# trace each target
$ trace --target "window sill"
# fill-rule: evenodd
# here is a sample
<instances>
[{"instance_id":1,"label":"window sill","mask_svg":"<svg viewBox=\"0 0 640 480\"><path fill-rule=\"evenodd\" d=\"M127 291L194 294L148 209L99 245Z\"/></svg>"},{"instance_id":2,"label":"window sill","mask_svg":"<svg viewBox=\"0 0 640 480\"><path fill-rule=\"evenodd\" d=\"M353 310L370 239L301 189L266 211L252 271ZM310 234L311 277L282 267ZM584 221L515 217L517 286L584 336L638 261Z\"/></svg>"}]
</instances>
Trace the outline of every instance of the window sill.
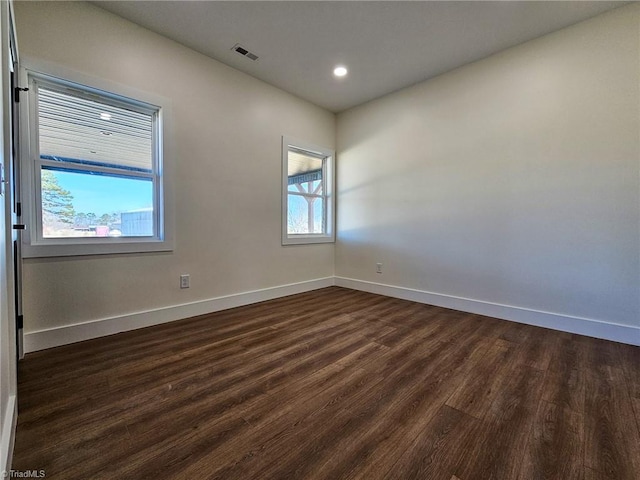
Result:
<instances>
[{"instance_id":1,"label":"window sill","mask_svg":"<svg viewBox=\"0 0 640 480\"><path fill-rule=\"evenodd\" d=\"M283 238L282 243L283 246L294 245L317 244L326 243L335 243L335 237L331 235L306 235L302 234L300 235L293 235Z\"/></svg>"},{"instance_id":2,"label":"window sill","mask_svg":"<svg viewBox=\"0 0 640 480\"><path fill-rule=\"evenodd\" d=\"M149 240L141 241L134 239L130 240L121 240L116 242L74 243L55 243L31 244L23 243L22 248L22 257L27 258L56 257L94 255L123 254L129 254L155 252L168 252L173 250L173 246L169 241L155 240Z\"/></svg>"}]
</instances>

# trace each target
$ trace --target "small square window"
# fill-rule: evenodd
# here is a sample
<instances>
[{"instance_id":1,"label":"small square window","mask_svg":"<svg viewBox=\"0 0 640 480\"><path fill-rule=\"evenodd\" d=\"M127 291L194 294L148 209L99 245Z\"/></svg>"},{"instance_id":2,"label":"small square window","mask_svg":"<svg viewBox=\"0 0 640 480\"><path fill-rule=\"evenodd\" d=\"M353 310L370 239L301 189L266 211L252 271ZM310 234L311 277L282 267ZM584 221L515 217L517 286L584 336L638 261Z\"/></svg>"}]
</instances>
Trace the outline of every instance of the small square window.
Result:
<instances>
[{"instance_id":1,"label":"small square window","mask_svg":"<svg viewBox=\"0 0 640 480\"><path fill-rule=\"evenodd\" d=\"M295 244L334 242L335 237L334 230L333 170L334 154L332 150L312 145L305 142L283 137L282 153L283 185L283 236L282 241L284 245Z\"/></svg>"}]
</instances>

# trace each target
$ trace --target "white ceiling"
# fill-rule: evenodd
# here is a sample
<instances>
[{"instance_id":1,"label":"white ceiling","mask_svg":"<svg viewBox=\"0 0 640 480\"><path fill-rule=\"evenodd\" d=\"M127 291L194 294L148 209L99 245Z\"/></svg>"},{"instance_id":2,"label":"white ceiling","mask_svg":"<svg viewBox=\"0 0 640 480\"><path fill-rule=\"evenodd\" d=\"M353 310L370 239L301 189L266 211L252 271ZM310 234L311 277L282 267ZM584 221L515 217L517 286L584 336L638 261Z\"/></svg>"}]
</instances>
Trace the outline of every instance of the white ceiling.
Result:
<instances>
[{"instance_id":1,"label":"white ceiling","mask_svg":"<svg viewBox=\"0 0 640 480\"><path fill-rule=\"evenodd\" d=\"M471 1L467 2L413 1L339 1L257 2L235 1L95 1L100 7L165 36L228 65L334 112L338 112L477 60L507 48L589 18L629 2L543 1ZM230 50L237 42L259 56L258 61L252 61ZM333 78L332 70L336 64L345 64L350 71L344 79Z\"/></svg>"}]
</instances>

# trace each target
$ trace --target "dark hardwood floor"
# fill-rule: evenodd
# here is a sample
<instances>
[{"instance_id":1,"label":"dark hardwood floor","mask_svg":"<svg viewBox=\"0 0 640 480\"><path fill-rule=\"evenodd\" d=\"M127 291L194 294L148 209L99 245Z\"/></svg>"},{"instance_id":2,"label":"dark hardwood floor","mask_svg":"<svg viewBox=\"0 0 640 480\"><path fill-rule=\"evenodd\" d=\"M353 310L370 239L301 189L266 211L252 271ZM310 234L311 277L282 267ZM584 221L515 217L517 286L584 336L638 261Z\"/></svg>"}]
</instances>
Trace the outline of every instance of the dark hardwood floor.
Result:
<instances>
[{"instance_id":1,"label":"dark hardwood floor","mask_svg":"<svg viewBox=\"0 0 640 480\"><path fill-rule=\"evenodd\" d=\"M245 307L30 354L19 366L19 416L13 469L45 469L48 479L402 479L485 480L489 479L640 480L640 348L334 287Z\"/></svg>"}]
</instances>

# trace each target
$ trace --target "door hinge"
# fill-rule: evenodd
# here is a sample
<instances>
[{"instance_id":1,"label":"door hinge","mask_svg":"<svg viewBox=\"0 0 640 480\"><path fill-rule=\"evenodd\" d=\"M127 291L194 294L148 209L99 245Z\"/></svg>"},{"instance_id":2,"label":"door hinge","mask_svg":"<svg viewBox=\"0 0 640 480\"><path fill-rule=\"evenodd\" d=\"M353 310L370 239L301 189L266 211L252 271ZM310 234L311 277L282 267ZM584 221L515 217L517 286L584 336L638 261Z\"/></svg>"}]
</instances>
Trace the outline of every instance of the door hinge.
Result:
<instances>
[{"instance_id":1,"label":"door hinge","mask_svg":"<svg viewBox=\"0 0 640 480\"><path fill-rule=\"evenodd\" d=\"M17 315L16 317L16 321L17 329L23 329L24 318L23 315Z\"/></svg>"},{"instance_id":2,"label":"door hinge","mask_svg":"<svg viewBox=\"0 0 640 480\"><path fill-rule=\"evenodd\" d=\"M14 101L17 103L21 102L20 101L20 92L25 92L29 91L29 88L25 87L15 87L14 90Z\"/></svg>"}]
</instances>

